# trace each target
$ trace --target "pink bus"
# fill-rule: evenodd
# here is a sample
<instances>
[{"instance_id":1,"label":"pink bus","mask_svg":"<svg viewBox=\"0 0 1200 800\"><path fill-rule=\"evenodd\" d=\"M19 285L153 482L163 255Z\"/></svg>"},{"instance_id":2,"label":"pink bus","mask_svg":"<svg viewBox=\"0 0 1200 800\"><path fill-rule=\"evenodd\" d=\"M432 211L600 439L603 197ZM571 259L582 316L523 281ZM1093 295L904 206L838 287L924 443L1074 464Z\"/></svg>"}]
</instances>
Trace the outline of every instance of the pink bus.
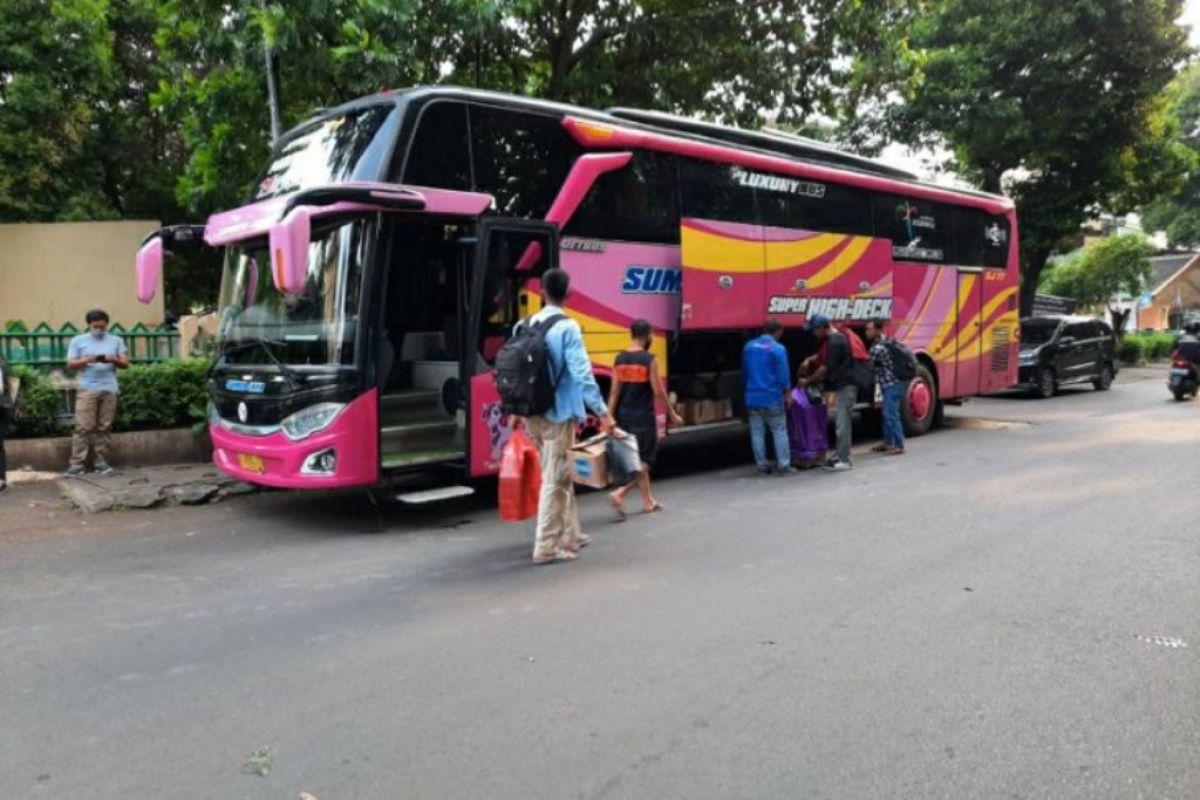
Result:
<instances>
[{"instance_id":1,"label":"pink bus","mask_svg":"<svg viewBox=\"0 0 1200 800\"><path fill-rule=\"evenodd\" d=\"M602 385L634 319L646 318L656 327L656 349L672 390L684 401L710 400L704 426L741 423L741 344L770 316L784 321L794 360L813 348L801 325L816 312L851 326L886 317L921 361L904 403L905 425L918 436L937 422L944 403L1014 385L1017 366L1017 231L1014 205L1007 198L923 184L907 173L790 135L724 128L652 112L618 109L601 112L481 91L435 87L374 95L322 113L281 138L245 206L212 216L204 226L173 226L150 235L138 255L138 296L147 301L155 290L165 248L190 238L224 249L218 352L210 379L214 461L223 471L251 482L289 488L376 487L405 471L439 469L470 478L493 474L511 429L492 386L491 361L516 321L537 309L538 274L559 264L573 276L568 311L579 320Z\"/></svg>"}]
</instances>

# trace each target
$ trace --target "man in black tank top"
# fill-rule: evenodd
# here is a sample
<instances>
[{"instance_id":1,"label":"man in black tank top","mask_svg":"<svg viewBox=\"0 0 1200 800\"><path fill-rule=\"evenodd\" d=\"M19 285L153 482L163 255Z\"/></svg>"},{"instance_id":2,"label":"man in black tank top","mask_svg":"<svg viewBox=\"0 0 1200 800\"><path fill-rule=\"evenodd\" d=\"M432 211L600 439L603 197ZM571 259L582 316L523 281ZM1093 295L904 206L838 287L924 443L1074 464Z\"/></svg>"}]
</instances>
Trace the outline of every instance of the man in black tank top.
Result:
<instances>
[{"instance_id":1,"label":"man in black tank top","mask_svg":"<svg viewBox=\"0 0 1200 800\"><path fill-rule=\"evenodd\" d=\"M640 488L643 500L643 511L648 514L665 508L651 494L649 472L655 459L658 442L655 400L667 409L671 423L679 427L684 422L671 407L655 356L649 350L653 337L651 325L645 319L638 319L631 324L632 343L628 349L616 357L608 407L614 409L617 426L622 430L636 437L643 468L637 479L611 493L609 497L622 520L626 517L624 498L635 486Z\"/></svg>"}]
</instances>

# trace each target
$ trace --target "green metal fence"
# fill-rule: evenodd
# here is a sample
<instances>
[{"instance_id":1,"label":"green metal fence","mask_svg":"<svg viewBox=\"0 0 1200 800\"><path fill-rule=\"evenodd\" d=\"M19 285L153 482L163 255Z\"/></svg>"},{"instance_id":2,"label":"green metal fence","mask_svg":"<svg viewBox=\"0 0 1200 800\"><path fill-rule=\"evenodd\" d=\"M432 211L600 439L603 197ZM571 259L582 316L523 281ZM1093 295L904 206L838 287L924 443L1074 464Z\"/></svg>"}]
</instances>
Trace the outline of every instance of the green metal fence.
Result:
<instances>
[{"instance_id":1,"label":"green metal fence","mask_svg":"<svg viewBox=\"0 0 1200 800\"><path fill-rule=\"evenodd\" d=\"M47 323L43 322L29 331L18 325L10 325L0 336L0 351L11 365L21 364L33 367L53 367L65 365L70 340L84 331L68 322L56 330ZM178 331L164 327L150 328L139 322L127 330L119 323L110 325L109 332L123 339L131 360L136 363L146 363L179 357L179 336Z\"/></svg>"}]
</instances>

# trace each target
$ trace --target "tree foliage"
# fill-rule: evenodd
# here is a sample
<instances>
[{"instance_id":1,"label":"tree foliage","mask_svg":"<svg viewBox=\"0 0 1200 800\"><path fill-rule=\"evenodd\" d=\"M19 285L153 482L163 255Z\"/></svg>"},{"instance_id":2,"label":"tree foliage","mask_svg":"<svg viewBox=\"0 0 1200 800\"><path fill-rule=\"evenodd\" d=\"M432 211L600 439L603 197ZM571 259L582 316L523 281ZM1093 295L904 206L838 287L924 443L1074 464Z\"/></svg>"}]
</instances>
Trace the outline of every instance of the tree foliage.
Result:
<instances>
[{"instance_id":1,"label":"tree foliage","mask_svg":"<svg viewBox=\"0 0 1200 800\"><path fill-rule=\"evenodd\" d=\"M683 3L672 0L453 0L435 3L412 0L298 0L261 9L255 4L234 5L216 0L171 0L158 41L177 63L175 74L156 94L157 103L178 119L192 155L178 187L178 201L195 212L207 212L239 201L264 159L269 137L261 40L269 38L278 53L285 122L294 125L317 109L387 88L446 82L596 106L627 105L707 116L759 127L767 108L781 124L797 124L817 115L835 120L852 118L858 107L909 76L914 58L905 38L917 0L780 0L746 3L711 0Z\"/></svg>"},{"instance_id":2,"label":"tree foliage","mask_svg":"<svg viewBox=\"0 0 1200 800\"><path fill-rule=\"evenodd\" d=\"M1123 329L1126 316L1115 307L1113 301L1120 296L1136 296L1144 290L1154 274L1150 256L1154 251L1153 245L1142 235L1114 235L1092 242L1077 256L1056 265L1045 273L1040 288L1050 294L1073 298L1083 307L1105 306L1109 310L1118 333Z\"/></svg>"},{"instance_id":3,"label":"tree foliage","mask_svg":"<svg viewBox=\"0 0 1200 800\"><path fill-rule=\"evenodd\" d=\"M1175 124L1181 144L1186 147L1191 155L1189 167L1178 189L1158 198L1141 210L1145 229L1165 232L1172 246L1184 248L1200 247L1200 64L1193 64L1180 72L1168 88L1167 95L1169 110Z\"/></svg>"},{"instance_id":4,"label":"tree foliage","mask_svg":"<svg viewBox=\"0 0 1200 800\"><path fill-rule=\"evenodd\" d=\"M1006 190L1018 203L1022 268L1022 309L1027 314L1047 257L1097 209L1130 210L1178 180L1191 158L1178 142L1161 93L1188 52L1185 31L1176 24L1183 0L1066 0L1050 4L1037 0L942 0L917 24L912 41L924 54L923 74L913 94L889 114L892 130L908 142L949 145L960 169L990 191Z\"/></svg>"},{"instance_id":5,"label":"tree foliage","mask_svg":"<svg viewBox=\"0 0 1200 800\"><path fill-rule=\"evenodd\" d=\"M172 220L178 215L172 199L174 181L185 160L178 141L151 106L150 93L165 74L152 40L160 23L155 0L10 0L0 5L0 221L39 221L149 217Z\"/></svg>"}]
</instances>

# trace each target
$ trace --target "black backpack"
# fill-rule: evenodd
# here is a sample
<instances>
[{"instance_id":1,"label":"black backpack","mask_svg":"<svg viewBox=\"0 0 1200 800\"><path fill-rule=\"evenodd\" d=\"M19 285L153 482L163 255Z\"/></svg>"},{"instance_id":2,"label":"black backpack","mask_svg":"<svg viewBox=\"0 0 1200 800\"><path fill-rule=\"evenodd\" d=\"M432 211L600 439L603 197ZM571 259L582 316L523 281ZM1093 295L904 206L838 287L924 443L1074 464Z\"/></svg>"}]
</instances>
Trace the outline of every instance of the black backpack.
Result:
<instances>
[{"instance_id":1,"label":"black backpack","mask_svg":"<svg viewBox=\"0 0 1200 800\"><path fill-rule=\"evenodd\" d=\"M563 314L554 314L534 324L525 319L518 324L509 340L498 351L495 362L494 381L500 397L503 412L524 417L541 415L553 407L558 379L553 373L545 336L554 325L568 318Z\"/></svg>"},{"instance_id":2,"label":"black backpack","mask_svg":"<svg viewBox=\"0 0 1200 800\"><path fill-rule=\"evenodd\" d=\"M896 378L901 381L908 381L916 378L918 362L913 352L906 345L894 340L888 340L886 344L892 359L893 371Z\"/></svg>"}]
</instances>

